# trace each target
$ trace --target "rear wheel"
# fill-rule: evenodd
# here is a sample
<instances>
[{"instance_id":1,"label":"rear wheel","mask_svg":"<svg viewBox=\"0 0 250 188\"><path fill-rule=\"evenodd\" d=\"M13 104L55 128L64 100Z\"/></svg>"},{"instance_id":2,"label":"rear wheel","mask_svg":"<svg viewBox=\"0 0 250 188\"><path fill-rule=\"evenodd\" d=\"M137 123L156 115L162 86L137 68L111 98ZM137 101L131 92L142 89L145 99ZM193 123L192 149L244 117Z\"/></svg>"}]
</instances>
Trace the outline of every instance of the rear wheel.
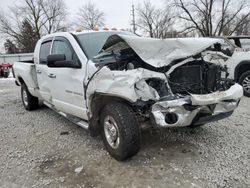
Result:
<instances>
[{"instance_id":1,"label":"rear wheel","mask_svg":"<svg viewBox=\"0 0 250 188\"><path fill-rule=\"evenodd\" d=\"M135 115L131 107L124 103L116 102L117 103L112 103L105 106L102 112L101 116L102 136L104 144L107 150L111 156L120 161L124 160L135 155L139 151L140 147L140 129Z\"/></svg>"},{"instance_id":2,"label":"rear wheel","mask_svg":"<svg viewBox=\"0 0 250 188\"><path fill-rule=\"evenodd\" d=\"M248 97L250 97L250 71L247 71L241 75L239 80L239 84L242 85L244 91L244 95Z\"/></svg>"},{"instance_id":3,"label":"rear wheel","mask_svg":"<svg viewBox=\"0 0 250 188\"><path fill-rule=\"evenodd\" d=\"M23 104L26 110L30 111L33 110L37 109L39 105L39 101L37 97L32 96L28 90L27 86L24 84L22 84L21 87L21 96Z\"/></svg>"}]
</instances>

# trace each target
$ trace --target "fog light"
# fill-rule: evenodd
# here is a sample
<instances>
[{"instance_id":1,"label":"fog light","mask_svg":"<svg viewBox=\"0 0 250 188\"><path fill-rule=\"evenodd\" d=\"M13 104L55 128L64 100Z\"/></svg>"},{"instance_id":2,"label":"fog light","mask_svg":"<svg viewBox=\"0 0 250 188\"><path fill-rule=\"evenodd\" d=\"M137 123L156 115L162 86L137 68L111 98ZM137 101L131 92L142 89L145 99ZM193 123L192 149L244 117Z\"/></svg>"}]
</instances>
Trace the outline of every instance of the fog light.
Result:
<instances>
[{"instance_id":1,"label":"fog light","mask_svg":"<svg viewBox=\"0 0 250 188\"><path fill-rule=\"evenodd\" d=\"M165 116L165 122L168 124L175 124L178 120L178 115L175 113L167 113Z\"/></svg>"}]
</instances>

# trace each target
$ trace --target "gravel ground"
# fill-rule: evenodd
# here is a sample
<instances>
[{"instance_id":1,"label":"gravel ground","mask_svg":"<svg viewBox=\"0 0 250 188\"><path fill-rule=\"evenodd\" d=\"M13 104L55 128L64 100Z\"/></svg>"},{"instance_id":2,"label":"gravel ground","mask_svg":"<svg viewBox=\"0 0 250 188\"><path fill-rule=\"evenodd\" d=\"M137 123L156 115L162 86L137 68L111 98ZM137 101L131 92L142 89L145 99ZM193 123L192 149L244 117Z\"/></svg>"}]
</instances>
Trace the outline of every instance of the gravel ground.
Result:
<instances>
[{"instance_id":1,"label":"gravel ground","mask_svg":"<svg viewBox=\"0 0 250 188\"><path fill-rule=\"evenodd\" d=\"M71 123L53 111L43 106L38 110L31 112L25 111L20 100L20 88L15 86L13 78L8 79L0 79L0 133L0 178L0 187L12 188L29 187L123 187L212 187L250 187L250 98L243 98L239 107L232 116L227 119L212 123L197 129L184 128L159 130L152 130L144 131L142 137L142 148L136 156L124 162L118 162L109 156L105 150L100 137L93 138L83 129Z\"/></svg>"}]
</instances>

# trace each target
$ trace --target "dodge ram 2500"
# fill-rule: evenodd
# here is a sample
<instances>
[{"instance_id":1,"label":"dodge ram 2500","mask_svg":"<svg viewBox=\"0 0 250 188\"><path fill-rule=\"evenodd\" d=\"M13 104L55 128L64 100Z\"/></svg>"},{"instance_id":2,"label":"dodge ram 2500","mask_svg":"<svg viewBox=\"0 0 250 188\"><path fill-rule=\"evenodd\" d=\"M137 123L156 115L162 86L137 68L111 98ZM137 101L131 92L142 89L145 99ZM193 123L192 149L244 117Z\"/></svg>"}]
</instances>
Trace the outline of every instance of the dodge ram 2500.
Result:
<instances>
[{"instance_id":1,"label":"dodge ram 2500","mask_svg":"<svg viewBox=\"0 0 250 188\"><path fill-rule=\"evenodd\" d=\"M21 95L23 104L26 110L33 110L37 108L39 100L49 107L80 126L88 129L93 136L102 135L104 144L111 156L118 160L123 160L136 154L140 147L140 138L142 125L146 122L150 122L151 126L157 128L165 128L189 126L195 127L230 116L237 107L244 91L241 86L228 78L227 67L221 63L227 58L223 51L217 49L216 45L224 39L200 38L174 39L156 39L140 37L124 32L107 31L93 32L69 32L50 34L40 39L36 46L34 54L34 61L14 63L14 71L16 83L21 86Z\"/></svg>"}]
</instances>

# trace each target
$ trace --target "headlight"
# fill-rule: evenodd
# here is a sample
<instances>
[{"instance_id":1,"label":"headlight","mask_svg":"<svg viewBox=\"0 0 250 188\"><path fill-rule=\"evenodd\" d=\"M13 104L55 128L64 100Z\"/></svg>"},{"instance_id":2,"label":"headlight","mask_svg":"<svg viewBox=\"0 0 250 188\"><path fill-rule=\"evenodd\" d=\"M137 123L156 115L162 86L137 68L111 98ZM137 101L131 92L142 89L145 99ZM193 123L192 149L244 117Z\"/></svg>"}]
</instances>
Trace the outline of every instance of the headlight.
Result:
<instances>
[{"instance_id":1,"label":"headlight","mask_svg":"<svg viewBox=\"0 0 250 188\"><path fill-rule=\"evenodd\" d=\"M164 80L162 80L155 78L151 78L147 80L146 81L148 85L156 90L160 97L165 97L163 96L169 95L170 92L168 90L166 86L166 84Z\"/></svg>"}]
</instances>

